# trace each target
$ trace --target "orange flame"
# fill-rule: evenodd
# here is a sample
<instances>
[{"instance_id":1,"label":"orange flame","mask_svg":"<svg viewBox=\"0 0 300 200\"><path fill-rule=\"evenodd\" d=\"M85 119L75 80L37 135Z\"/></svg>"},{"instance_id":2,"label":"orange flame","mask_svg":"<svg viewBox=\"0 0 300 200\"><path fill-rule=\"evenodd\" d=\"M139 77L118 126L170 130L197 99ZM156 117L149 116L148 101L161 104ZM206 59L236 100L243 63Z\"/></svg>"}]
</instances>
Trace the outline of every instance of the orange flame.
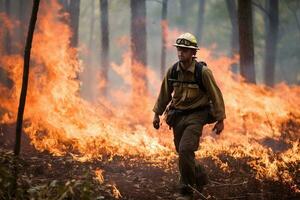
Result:
<instances>
[{"instance_id":1,"label":"orange flame","mask_svg":"<svg viewBox=\"0 0 300 200\"><path fill-rule=\"evenodd\" d=\"M95 172L96 179L98 180L101 185L104 181L103 173L104 171L100 169L96 169Z\"/></svg>"}]
</instances>

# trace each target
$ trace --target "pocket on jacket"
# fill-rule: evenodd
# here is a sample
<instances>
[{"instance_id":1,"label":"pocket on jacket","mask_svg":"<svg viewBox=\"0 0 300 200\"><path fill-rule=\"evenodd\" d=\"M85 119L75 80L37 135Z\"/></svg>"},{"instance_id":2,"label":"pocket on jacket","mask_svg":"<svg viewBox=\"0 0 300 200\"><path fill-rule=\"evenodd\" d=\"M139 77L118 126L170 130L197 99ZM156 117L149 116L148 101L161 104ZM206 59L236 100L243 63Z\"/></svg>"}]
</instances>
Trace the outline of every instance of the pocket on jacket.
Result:
<instances>
[{"instance_id":1,"label":"pocket on jacket","mask_svg":"<svg viewBox=\"0 0 300 200\"><path fill-rule=\"evenodd\" d=\"M188 84L186 88L187 90L187 99L191 101L192 100L198 97L199 95L199 86L195 84Z\"/></svg>"},{"instance_id":2,"label":"pocket on jacket","mask_svg":"<svg viewBox=\"0 0 300 200\"><path fill-rule=\"evenodd\" d=\"M175 98L180 98L182 95L182 90L181 92L182 88L181 86L180 88L180 83L176 82L173 83L174 98L177 99Z\"/></svg>"}]
</instances>

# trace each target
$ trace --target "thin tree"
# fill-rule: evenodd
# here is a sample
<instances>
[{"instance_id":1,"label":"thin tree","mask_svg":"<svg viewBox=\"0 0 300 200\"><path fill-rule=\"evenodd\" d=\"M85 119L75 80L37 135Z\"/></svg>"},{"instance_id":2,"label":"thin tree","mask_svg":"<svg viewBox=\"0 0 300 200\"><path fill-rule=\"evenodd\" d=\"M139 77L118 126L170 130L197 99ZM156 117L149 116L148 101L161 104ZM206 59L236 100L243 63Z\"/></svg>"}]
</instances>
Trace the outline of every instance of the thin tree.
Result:
<instances>
[{"instance_id":1,"label":"thin tree","mask_svg":"<svg viewBox=\"0 0 300 200\"><path fill-rule=\"evenodd\" d=\"M163 78L165 73L166 67L166 54L167 36L168 27L167 20L167 10L168 0L163 0L162 3L162 9L161 26L161 35L162 39L161 56L161 78Z\"/></svg>"},{"instance_id":2,"label":"thin tree","mask_svg":"<svg viewBox=\"0 0 300 200\"><path fill-rule=\"evenodd\" d=\"M131 11L131 45L133 60L134 60L144 65L148 64L147 63L147 53L146 48L147 50L146 43L146 1L144 0L132 0L130 1Z\"/></svg>"},{"instance_id":3,"label":"thin tree","mask_svg":"<svg viewBox=\"0 0 300 200\"><path fill-rule=\"evenodd\" d=\"M252 22L252 11L251 0L238 0L238 14L239 36L239 40L240 64L240 70L241 74L245 79L247 82L256 83L255 76L254 53L253 31Z\"/></svg>"},{"instance_id":4,"label":"thin tree","mask_svg":"<svg viewBox=\"0 0 300 200\"><path fill-rule=\"evenodd\" d=\"M109 61L109 26L108 7L108 0L100 0L101 19L101 41L102 45L101 52L101 62L102 74L103 78L107 81L108 79ZM104 93L107 91L103 91Z\"/></svg>"},{"instance_id":5,"label":"thin tree","mask_svg":"<svg viewBox=\"0 0 300 200\"><path fill-rule=\"evenodd\" d=\"M68 7L68 9L70 16L70 23L73 35L72 34L71 42L71 46L77 48L78 46L78 38L79 24L80 6L80 0L70 0Z\"/></svg>"},{"instance_id":6,"label":"thin tree","mask_svg":"<svg viewBox=\"0 0 300 200\"><path fill-rule=\"evenodd\" d=\"M230 19L232 29L231 34L231 48L230 57L232 58L239 53L239 40L238 25L237 10L236 1L234 0L226 0L226 4L228 12ZM230 67L232 67L232 71L236 73L238 72L238 68L237 64L234 64Z\"/></svg>"},{"instance_id":7,"label":"thin tree","mask_svg":"<svg viewBox=\"0 0 300 200\"><path fill-rule=\"evenodd\" d=\"M267 0L266 3L266 8L267 12L265 16L266 30L266 36L265 42L266 40L265 52L264 67L264 71L265 83L269 86L273 86L274 84L275 70L276 56L277 44L278 34L279 18L278 13L279 11L278 0Z\"/></svg>"},{"instance_id":8,"label":"thin tree","mask_svg":"<svg viewBox=\"0 0 300 200\"><path fill-rule=\"evenodd\" d=\"M140 78L142 82L143 81L145 89L147 88L147 80L146 73L143 72L137 68L136 67L136 63L142 64L145 68L147 64L147 54L146 35L147 37L146 30L146 1L144 0L131 0L130 2L131 14L131 53L132 55L131 59L132 65L133 67L131 68L132 76ZM143 92L138 89L142 88L135 81L132 82L133 90L133 94L137 94Z\"/></svg>"},{"instance_id":9,"label":"thin tree","mask_svg":"<svg viewBox=\"0 0 300 200\"><path fill-rule=\"evenodd\" d=\"M201 44L203 28L204 21L205 7L205 2L207 1L203 0L199 0L198 5L198 14L197 23L196 34L198 41L199 44Z\"/></svg>"},{"instance_id":10,"label":"thin tree","mask_svg":"<svg viewBox=\"0 0 300 200\"><path fill-rule=\"evenodd\" d=\"M33 5L31 17L28 32L25 46L24 55L24 65L23 72L22 85L19 103L18 111L16 129L16 138L14 150L14 155L18 156L20 152L21 136L22 129L23 117L26 99L28 83L29 71L30 58L32 42L36 23L40 0L34 0Z\"/></svg>"}]
</instances>

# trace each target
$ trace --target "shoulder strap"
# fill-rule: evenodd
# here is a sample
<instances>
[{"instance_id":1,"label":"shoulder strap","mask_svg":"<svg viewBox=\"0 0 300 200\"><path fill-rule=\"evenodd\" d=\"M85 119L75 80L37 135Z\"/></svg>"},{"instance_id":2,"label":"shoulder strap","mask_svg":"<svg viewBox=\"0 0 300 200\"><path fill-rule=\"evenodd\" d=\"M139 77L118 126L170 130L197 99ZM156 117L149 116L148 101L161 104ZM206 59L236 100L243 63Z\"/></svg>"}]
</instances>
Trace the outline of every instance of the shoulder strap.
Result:
<instances>
[{"instance_id":1,"label":"shoulder strap","mask_svg":"<svg viewBox=\"0 0 300 200\"><path fill-rule=\"evenodd\" d=\"M204 62L200 61L201 62L196 62L195 69L195 74L194 72L195 77L195 81L196 81L199 87L202 91L206 92L206 89L203 84L202 77L202 72L203 66L207 66L208 65Z\"/></svg>"},{"instance_id":2,"label":"shoulder strap","mask_svg":"<svg viewBox=\"0 0 300 200\"><path fill-rule=\"evenodd\" d=\"M178 74L177 67L178 63L177 61L174 65L173 63L173 67L172 65L170 76L168 78L168 84L171 88L172 87L172 83L175 82L173 81L178 79Z\"/></svg>"},{"instance_id":3,"label":"shoulder strap","mask_svg":"<svg viewBox=\"0 0 300 200\"><path fill-rule=\"evenodd\" d=\"M170 78L172 79L176 79L177 81L178 77L178 71L177 70L178 62L177 62L172 66Z\"/></svg>"}]
</instances>

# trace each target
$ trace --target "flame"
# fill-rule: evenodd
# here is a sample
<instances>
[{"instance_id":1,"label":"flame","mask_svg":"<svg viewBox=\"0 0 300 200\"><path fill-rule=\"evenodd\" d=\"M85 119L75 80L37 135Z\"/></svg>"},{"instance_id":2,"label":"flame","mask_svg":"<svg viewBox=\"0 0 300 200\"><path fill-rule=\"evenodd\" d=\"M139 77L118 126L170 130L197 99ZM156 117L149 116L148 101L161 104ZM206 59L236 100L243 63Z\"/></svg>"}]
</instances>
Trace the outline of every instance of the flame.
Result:
<instances>
[{"instance_id":1,"label":"flame","mask_svg":"<svg viewBox=\"0 0 300 200\"><path fill-rule=\"evenodd\" d=\"M96 179L98 180L101 185L104 181L103 172L105 171L101 169L96 169L95 172Z\"/></svg>"},{"instance_id":2,"label":"flame","mask_svg":"<svg viewBox=\"0 0 300 200\"><path fill-rule=\"evenodd\" d=\"M120 77L120 83L113 87L102 81L99 88L108 87L108 96L99 96L97 103L90 103L79 96L81 82L76 77L83 69L82 63L77 57L78 49L70 48L70 38L72 34L68 25L62 22L65 15L60 12L61 6L55 1L43 1L41 7L33 43L31 68L25 114L25 131L35 148L41 151L47 150L54 155L63 155L69 152L76 159L83 162L92 159L101 159L104 155L113 158L116 154L123 157L134 156L144 159L148 159L160 166L167 166L176 156L172 142L172 135L164 123L159 131L152 129L152 108L156 99L160 85L160 81L157 73L136 62L132 65L130 53L124 53L122 64L111 63L112 70ZM221 152L225 152L235 158L252 158L247 162L255 172L257 179L267 178L273 180L280 179L287 183L296 191L300 191L287 168L300 160L299 146L300 102L300 87L287 85L282 83L273 88L246 83L243 78L231 72L230 65L236 61L224 56L217 58L213 57L209 49L201 49L197 56L208 63L224 95L227 116L224 133L216 138L210 134L211 126L204 128L200 151L196 152L198 157L204 157L211 156L223 171L230 171L230 166L222 161L217 157ZM4 56L0 56L0 62L14 83L12 89L0 84L0 92L5 95L0 95L0 123L11 123L15 122L21 85L22 69L22 57L18 55ZM279 153L274 150L264 145L269 138L274 142L282 142L289 147ZM169 46L174 39L169 39L178 35L176 30L172 32L168 29ZM95 173L99 181L103 180L102 171L96 170ZM289 123L299 124L295 129L288 131ZM143 80L146 75L148 79L148 84ZM116 188L116 196L121 197ZM283 173L279 174L279 169L283 169Z\"/></svg>"}]
</instances>

